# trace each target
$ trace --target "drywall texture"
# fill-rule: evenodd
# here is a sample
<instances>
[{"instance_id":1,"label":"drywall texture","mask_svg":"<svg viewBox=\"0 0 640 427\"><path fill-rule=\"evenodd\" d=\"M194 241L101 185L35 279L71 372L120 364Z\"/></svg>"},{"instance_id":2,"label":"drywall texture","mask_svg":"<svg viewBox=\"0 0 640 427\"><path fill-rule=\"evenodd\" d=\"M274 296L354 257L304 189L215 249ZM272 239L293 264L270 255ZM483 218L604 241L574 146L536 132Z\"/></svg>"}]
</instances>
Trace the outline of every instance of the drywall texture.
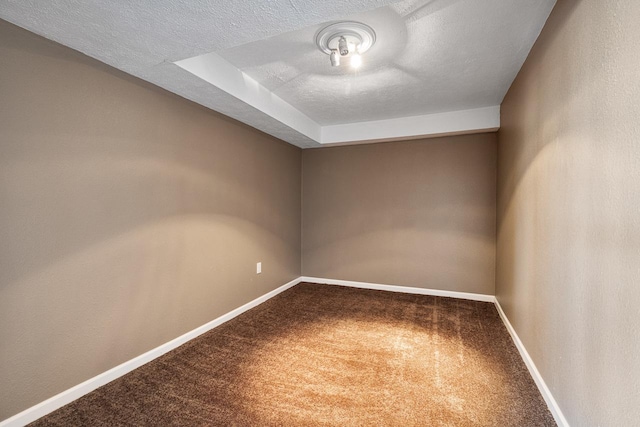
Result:
<instances>
[{"instance_id":1,"label":"drywall texture","mask_svg":"<svg viewBox=\"0 0 640 427\"><path fill-rule=\"evenodd\" d=\"M300 275L300 198L301 150L247 127L0 20L0 268L0 420L193 329L285 283ZM263 261L263 274L255 275L256 261Z\"/></svg>"},{"instance_id":2,"label":"drywall texture","mask_svg":"<svg viewBox=\"0 0 640 427\"><path fill-rule=\"evenodd\" d=\"M531 54L502 105L502 128L499 133L499 156L497 297L571 425L578 426L636 426L640 416L640 197L640 83L638 75L640 60L640 4L635 0L602 1L598 0L559 1Z\"/></svg>"},{"instance_id":3,"label":"drywall texture","mask_svg":"<svg viewBox=\"0 0 640 427\"><path fill-rule=\"evenodd\" d=\"M494 294L496 145L496 134L479 134L424 140L303 150L303 274L308 276L487 294Z\"/></svg>"}]
</instances>

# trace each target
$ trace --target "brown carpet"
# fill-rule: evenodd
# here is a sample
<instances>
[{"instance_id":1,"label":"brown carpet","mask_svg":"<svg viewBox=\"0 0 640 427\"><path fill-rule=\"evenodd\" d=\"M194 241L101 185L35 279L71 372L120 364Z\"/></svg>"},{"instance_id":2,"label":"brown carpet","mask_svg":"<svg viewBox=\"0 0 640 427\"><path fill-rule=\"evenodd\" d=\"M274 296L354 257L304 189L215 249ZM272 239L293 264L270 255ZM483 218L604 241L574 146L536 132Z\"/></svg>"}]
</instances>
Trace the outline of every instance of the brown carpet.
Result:
<instances>
[{"instance_id":1,"label":"brown carpet","mask_svg":"<svg viewBox=\"0 0 640 427\"><path fill-rule=\"evenodd\" d=\"M239 426L554 426L554 421L498 315L493 304L445 298L404 294L313 284L301 284L123 377L108 384L32 424L36 426L201 425Z\"/></svg>"}]
</instances>

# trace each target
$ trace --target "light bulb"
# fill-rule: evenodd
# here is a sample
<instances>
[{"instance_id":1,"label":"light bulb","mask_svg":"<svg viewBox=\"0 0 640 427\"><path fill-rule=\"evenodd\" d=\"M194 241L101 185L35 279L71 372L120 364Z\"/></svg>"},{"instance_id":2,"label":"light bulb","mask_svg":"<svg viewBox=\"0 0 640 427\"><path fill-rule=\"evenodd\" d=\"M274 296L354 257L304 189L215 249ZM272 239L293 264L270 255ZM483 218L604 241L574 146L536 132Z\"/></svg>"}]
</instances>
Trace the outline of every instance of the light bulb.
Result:
<instances>
[{"instance_id":1,"label":"light bulb","mask_svg":"<svg viewBox=\"0 0 640 427\"><path fill-rule=\"evenodd\" d=\"M331 50L330 58L331 64L332 67L336 67L340 65L340 57L337 50L333 49L334 50Z\"/></svg>"},{"instance_id":2,"label":"light bulb","mask_svg":"<svg viewBox=\"0 0 640 427\"><path fill-rule=\"evenodd\" d=\"M349 54L348 42L347 41L345 37L341 36L339 39L338 44L338 49L340 53L340 55L345 56Z\"/></svg>"},{"instance_id":3,"label":"light bulb","mask_svg":"<svg viewBox=\"0 0 640 427\"><path fill-rule=\"evenodd\" d=\"M361 54L356 53L351 56L351 59L350 63L351 67L355 69L359 68L362 64L362 59L360 55Z\"/></svg>"}]
</instances>

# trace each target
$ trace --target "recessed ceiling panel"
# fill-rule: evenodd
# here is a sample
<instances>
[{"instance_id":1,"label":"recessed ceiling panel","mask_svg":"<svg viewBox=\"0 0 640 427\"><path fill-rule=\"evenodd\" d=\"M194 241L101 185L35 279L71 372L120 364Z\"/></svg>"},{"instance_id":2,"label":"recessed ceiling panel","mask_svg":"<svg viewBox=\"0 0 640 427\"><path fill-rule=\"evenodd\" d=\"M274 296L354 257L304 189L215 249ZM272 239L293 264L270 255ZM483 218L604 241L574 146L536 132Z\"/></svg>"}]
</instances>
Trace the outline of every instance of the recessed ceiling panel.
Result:
<instances>
[{"instance_id":1,"label":"recessed ceiling panel","mask_svg":"<svg viewBox=\"0 0 640 427\"><path fill-rule=\"evenodd\" d=\"M319 51L315 45L315 34L328 23L313 26L217 52L223 58L322 126L414 116L499 105L525 59L554 3L549 0L410 0L396 3L371 11L349 15L343 18L368 24L376 31L377 42L363 57L363 65L354 71L345 60L339 67L332 67L327 55Z\"/></svg>"}]
</instances>

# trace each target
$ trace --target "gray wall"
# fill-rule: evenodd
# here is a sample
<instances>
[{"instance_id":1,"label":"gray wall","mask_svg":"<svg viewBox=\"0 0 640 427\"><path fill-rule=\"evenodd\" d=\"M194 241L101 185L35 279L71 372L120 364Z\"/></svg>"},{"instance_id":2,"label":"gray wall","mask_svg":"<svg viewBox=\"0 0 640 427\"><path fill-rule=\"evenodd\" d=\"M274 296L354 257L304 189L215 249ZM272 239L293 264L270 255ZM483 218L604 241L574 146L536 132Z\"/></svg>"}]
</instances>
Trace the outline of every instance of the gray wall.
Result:
<instances>
[{"instance_id":1,"label":"gray wall","mask_svg":"<svg viewBox=\"0 0 640 427\"><path fill-rule=\"evenodd\" d=\"M497 297L569 421L573 426L636 426L640 419L640 157L640 8L637 0L560 0L529 57L502 105L502 127L499 134Z\"/></svg>"},{"instance_id":2,"label":"gray wall","mask_svg":"<svg viewBox=\"0 0 640 427\"><path fill-rule=\"evenodd\" d=\"M496 134L480 134L424 140L303 150L303 274L309 276L488 294L494 295L495 268Z\"/></svg>"},{"instance_id":3,"label":"gray wall","mask_svg":"<svg viewBox=\"0 0 640 427\"><path fill-rule=\"evenodd\" d=\"M0 420L7 417L193 329L299 276L300 272L300 201L301 150L293 147L21 29L0 20L0 276ZM256 261L263 261L263 274L255 275Z\"/></svg>"}]
</instances>

